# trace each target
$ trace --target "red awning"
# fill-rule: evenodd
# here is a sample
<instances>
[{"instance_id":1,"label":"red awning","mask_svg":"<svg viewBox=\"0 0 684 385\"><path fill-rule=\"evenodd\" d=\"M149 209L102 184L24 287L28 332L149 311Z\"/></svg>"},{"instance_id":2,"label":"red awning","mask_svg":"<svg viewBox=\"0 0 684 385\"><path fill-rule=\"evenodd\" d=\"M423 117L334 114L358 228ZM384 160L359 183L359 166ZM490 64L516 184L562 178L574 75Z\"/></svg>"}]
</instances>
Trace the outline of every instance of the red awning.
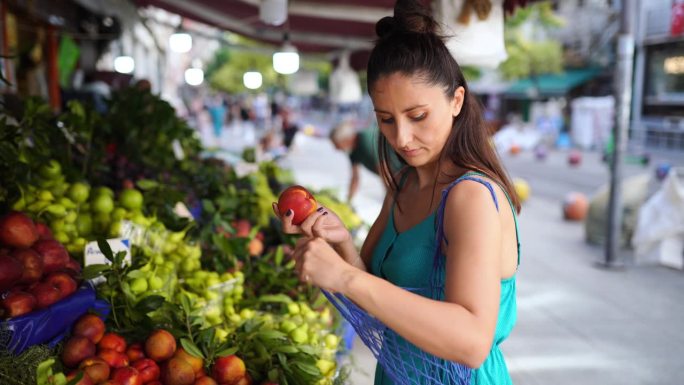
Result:
<instances>
[{"instance_id":1,"label":"red awning","mask_svg":"<svg viewBox=\"0 0 684 385\"><path fill-rule=\"evenodd\" d=\"M369 50L375 37L374 24L383 16L391 15L395 0L290 0L288 6L288 19L285 24L278 26L265 25L259 18L259 6L262 0L135 0L139 6L152 5L194 20L265 42L279 45L282 41L286 30L292 43L302 52L332 52L349 48L352 52L351 65L357 69L365 67ZM504 6L508 10L525 5L528 0L505 0ZM432 0L421 0L427 4Z\"/></svg>"}]
</instances>

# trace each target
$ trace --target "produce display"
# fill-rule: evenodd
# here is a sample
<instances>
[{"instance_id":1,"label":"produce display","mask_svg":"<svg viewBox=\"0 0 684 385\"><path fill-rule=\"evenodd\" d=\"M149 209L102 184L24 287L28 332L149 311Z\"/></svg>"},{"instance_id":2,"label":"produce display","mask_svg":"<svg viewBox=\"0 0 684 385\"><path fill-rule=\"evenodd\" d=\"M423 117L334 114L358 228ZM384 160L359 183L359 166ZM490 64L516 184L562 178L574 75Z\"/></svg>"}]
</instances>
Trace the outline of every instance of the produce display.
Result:
<instances>
[{"instance_id":1,"label":"produce display","mask_svg":"<svg viewBox=\"0 0 684 385\"><path fill-rule=\"evenodd\" d=\"M345 384L348 370L336 362L343 349L341 319L319 290L298 282L291 255L297 236L283 234L271 204L277 201L280 213L292 210L297 224L320 205L333 209L351 229L362 225L357 215L329 191L310 192L294 183L289 173L273 162L260 163L252 173L238 174L233 165L205 156L193 131L163 100L145 91L130 89L114 94L104 115L73 101L64 112L56 116L46 104L34 99L26 100L22 111L0 111L0 378L0 384L81 385L96 384L119 385L154 385ZM34 311L50 309L52 317L74 317L68 328L15 354L8 343L25 332L8 327L13 322L31 322ZM83 287L88 287L107 308L80 309L59 306ZM112 246L125 244L124 252Z\"/></svg>"}]
</instances>

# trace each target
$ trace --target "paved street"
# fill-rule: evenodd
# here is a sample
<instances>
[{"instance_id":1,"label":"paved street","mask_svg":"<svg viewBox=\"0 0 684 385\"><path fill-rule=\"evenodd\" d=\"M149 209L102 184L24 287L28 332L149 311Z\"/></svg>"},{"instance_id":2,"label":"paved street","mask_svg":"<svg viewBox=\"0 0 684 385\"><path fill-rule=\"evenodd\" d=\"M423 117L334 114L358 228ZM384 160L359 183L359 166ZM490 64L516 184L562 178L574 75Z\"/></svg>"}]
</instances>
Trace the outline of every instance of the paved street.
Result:
<instances>
[{"instance_id":1,"label":"paved street","mask_svg":"<svg viewBox=\"0 0 684 385\"><path fill-rule=\"evenodd\" d=\"M568 191L579 191L590 195L607 180L608 170L596 154L586 153L582 165L576 168L568 167L564 153L552 153L545 162L538 162L529 154L522 154L514 158L504 156L505 162L513 176L524 177L532 187L532 196L525 204L520 218L522 237L522 262L518 278L518 322L511 337L502 345L515 385L600 385L675 385L684 384L684 334L681 330L684 323L684 273L662 267L631 267L623 271L608 271L594 267L594 263L602 258L602 249L584 243L583 224L562 221L560 201ZM342 154L329 152L331 148L325 140L302 136L298 138L296 150L288 158L299 182L319 187L330 186L345 191L348 173L346 160ZM365 218L374 216L378 207L378 198L382 196L382 186L372 173L364 173L362 177L361 194L353 203ZM351 355L355 367L351 383L358 385L372 383L375 363L369 351L357 340ZM629 164L625 171L626 176L653 170Z\"/></svg>"}]
</instances>

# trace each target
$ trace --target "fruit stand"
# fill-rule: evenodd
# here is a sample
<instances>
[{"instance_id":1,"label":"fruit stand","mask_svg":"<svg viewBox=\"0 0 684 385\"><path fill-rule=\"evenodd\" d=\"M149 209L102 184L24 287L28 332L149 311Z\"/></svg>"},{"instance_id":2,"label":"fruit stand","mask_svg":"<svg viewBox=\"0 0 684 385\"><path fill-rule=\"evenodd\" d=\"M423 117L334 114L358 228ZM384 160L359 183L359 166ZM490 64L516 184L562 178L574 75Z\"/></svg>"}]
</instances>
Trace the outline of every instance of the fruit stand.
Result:
<instances>
[{"instance_id":1,"label":"fruit stand","mask_svg":"<svg viewBox=\"0 0 684 385\"><path fill-rule=\"evenodd\" d=\"M144 90L130 88L113 95L103 115L75 101L58 116L46 104L29 98L21 111L0 112L0 318L0 384L210 385L285 384L344 384L348 370L337 362L346 345L340 341L344 331L339 316L318 289L299 283L291 255L296 238L283 234L271 208L281 191L294 183L290 173L272 161L255 165L251 173L237 173L235 165L205 155L194 132L165 101ZM312 191L316 201L333 209L350 228L358 227L361 219L330 193Z\"/></svg>"}]
</instances>

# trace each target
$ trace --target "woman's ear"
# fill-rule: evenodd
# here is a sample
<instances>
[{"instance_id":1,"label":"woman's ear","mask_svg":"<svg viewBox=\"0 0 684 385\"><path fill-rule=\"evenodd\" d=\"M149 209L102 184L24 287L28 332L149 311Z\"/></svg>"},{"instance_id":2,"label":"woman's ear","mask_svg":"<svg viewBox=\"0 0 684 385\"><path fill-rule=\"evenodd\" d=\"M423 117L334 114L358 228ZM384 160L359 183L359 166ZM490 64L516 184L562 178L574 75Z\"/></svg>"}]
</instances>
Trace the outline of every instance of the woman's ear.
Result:
<instances>
[{"instance_id":1,"label":"woman's ear","mask_svg":"<svg viewBox=\"0 0 684 385\"><path fill-rule=\"evenodd\" d=\"M451 107L452 115L454 118L458 116L462 109L464 101L465 95L465 91L464 87L460 86L454 91L453 98L451 102Z\"/></svg>"}]
</instances>

